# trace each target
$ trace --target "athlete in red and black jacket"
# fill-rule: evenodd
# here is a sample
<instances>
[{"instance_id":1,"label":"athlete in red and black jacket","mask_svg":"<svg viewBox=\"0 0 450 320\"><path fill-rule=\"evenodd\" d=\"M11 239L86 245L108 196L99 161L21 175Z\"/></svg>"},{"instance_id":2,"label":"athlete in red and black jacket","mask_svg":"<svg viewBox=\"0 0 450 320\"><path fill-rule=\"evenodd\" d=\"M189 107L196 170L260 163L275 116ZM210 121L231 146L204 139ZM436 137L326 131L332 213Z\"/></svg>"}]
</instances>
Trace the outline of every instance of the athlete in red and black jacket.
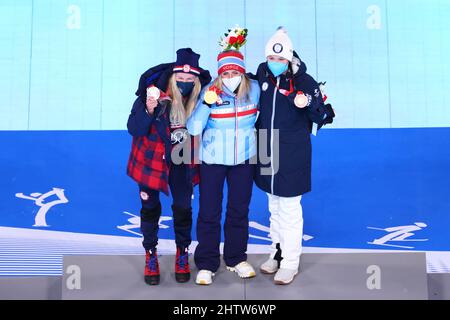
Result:
<instances>
[{"instance_id":1,"label":"athlete in red and black jacket","mask_svg":"<svg viewBox=\"0 0 450 320\"><path fill-rule=\"evenodd\" d=\"M193 160L193 139L188 133L185 127L186 120L197 102L200 90L212 80L209 72L199 67L198 62L200 56L188 48L177 50L177 62L162 64L149 69L141 76L136 94L138 96L133 105L127 124L128 131L133 137L131 150L126 173L138 184L142 206L141 211L141 231L144 237L143 244L146 251L145 282L151 285L159 284L160 274L156 248L158 241L159 220L162 210L158 194L162 192L168 195L170 189L173 200L172 208L174 221L175 239L177 250L175 269L176 281L183 282L189 281L190 273L188 261L188 247L191 242L192 214L191 202L193 187L199 182L198 165ZM190 157L183 157L183 150L187 150L191 153Z\"/></svg>"}]
</instances>

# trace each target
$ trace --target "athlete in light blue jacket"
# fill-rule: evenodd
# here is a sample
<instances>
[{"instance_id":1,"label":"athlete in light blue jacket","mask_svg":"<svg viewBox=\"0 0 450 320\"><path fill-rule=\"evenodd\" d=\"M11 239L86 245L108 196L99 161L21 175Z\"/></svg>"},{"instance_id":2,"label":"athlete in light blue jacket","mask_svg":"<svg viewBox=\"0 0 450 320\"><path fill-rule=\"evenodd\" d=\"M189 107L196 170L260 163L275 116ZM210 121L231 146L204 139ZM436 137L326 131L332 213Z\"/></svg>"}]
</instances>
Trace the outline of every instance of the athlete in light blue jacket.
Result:
<instances>
[{"instance_id":1,"label":"athlete in light blue jacket","mask_svg":"<svg viewBox=\"0 0 450 320\"><path fill-rule=\"evenodd\" d=\"M226 217L224 228L224 260L228 269L237 273L242 278L253 278L256 274L253 268L247 261L247 244L249 235L248 230L249 222L248 217L253 185L253 180L256 164L250 159L256 155L255 123L257 116L260 91L258 83L248 78L245 74L244 56L238 51L228 50L220 53L218 57L218 76L213 83L202 92L199 102L187 122L187 129L192 136L201 135L200 160L200 207L197 223L197 239L199 243L195 252L194 259L199 271L196 278L196 284L210 284L220 264L221 217L222 211L223 187L226 179L228 188ZM216 98L213 93L211 98L212 87L218 94Z\"/></svg>"},{"instance_id":2,"label":"athlete in light blue jacket","mask_svg":"<svg viewBox=\"0 0 450 320\"><path fill-rule=\"evenodd\" d=\"M201 141L201 147L199 155L201 161L211 164L236 165L245 161L256 155L256 145L255 132L254 128L258 110L258 104L260 93L260 88L258 82L254 80L247 79L245 75L242 75L245 85L249 87L248 96L240 99L226 86L222 86L222 92L219 96L221 101L210 105L204 103L204 96L208 89L208 85L203 91L196 107L191 116L187 122L187 129L191 135L197 135L202 134Z\"/></svg>"}]
</instances>

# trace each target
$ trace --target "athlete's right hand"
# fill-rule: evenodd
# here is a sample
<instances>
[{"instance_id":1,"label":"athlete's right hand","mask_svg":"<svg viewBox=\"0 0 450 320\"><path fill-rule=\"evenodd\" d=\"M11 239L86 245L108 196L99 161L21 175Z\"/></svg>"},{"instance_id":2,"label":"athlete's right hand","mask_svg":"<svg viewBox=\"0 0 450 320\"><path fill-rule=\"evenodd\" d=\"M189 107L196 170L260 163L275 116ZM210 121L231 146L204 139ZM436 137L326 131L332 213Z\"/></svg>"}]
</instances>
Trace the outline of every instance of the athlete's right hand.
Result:
<instances>
[{"instance_id":1,"label":"athlete's right hand","mask_svg":"<svg viewBox=\"0 0 450 320\"><path fill-rule=\"evenodd\" d=\"M154 110L157 106L158 103L157 100L152 97L149 97L146 101L146 107L149 114L153 114Z\"/></svg>"}]
</instances>

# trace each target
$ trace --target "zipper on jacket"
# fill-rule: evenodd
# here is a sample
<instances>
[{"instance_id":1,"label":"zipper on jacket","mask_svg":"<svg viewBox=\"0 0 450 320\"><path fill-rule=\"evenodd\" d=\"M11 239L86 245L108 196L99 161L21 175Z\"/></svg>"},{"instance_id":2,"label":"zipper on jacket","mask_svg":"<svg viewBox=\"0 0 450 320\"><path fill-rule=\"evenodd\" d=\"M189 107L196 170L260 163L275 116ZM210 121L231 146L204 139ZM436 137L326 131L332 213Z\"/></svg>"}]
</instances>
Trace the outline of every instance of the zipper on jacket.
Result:
<instances>
[{"instance_id":1,"label":"zipper on jacket","mask_svg":"<svg viewBox=\"0 0 450 320\"><path fill-rule=\"evenodd\" d=\"M274 89L273 102L272 110L271 129L271 140L270 144L271 152L271 167L272 171L271 180L271 194L274 194L274 175L273 154L273 145L274 141L273 137L274 123L275 113L275 109L277 90L278 89L280 82L280 77L277 77L277 83Z\"/></svg>"},{"instance_id":2,"label":"zipper on jacket","mask_svg":"<svg viewBox=\"0 0 450 320\"><path fill-rule=\"evenodd\" d=\"M235 115L235 160L234 162L236 166L237 164L237 153L238 146L237 148L238 130L238 114L237 110L238 110L237 104L237 100L235 96Z\"/></svg>"}]
</instances>

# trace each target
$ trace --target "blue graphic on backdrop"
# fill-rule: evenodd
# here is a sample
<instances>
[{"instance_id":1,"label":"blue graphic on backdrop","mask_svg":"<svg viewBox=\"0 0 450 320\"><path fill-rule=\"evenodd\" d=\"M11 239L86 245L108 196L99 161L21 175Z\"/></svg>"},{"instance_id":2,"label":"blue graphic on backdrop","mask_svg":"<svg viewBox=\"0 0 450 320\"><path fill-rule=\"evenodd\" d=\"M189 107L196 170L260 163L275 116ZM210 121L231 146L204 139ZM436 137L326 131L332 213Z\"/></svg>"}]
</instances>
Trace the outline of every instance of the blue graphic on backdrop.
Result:
<instances>
[{"instance_id":1,"label":"blue graphic on backdrop","mask_svg":"<svg viewBox=\"0 0 450 320\"><path fill-rule=\"evenodd\" d=\"M449 193L450 167L450 128L423 128L419 129L349 129L321 130L313 140L313 191L303 197L306 246L314 247L376 249L449 250L450 202L446 200ZM0 212L0 226L104 235L140 237L139 218L140 204L138 186L125 174L131 139L126 131L45 131L11 132L0 132L0 142L4 151L0 156L1 191ZM250 244L270 244L268 235L269 217L266 195L255 186L250 211ZM161 197L163 208L161 222L160 239L174 239L170 197ZM198 188L195 188L193 203L194 223L198 210ZM197 238L193 226L193 239Z\"/></svg>"}]
</instances>

